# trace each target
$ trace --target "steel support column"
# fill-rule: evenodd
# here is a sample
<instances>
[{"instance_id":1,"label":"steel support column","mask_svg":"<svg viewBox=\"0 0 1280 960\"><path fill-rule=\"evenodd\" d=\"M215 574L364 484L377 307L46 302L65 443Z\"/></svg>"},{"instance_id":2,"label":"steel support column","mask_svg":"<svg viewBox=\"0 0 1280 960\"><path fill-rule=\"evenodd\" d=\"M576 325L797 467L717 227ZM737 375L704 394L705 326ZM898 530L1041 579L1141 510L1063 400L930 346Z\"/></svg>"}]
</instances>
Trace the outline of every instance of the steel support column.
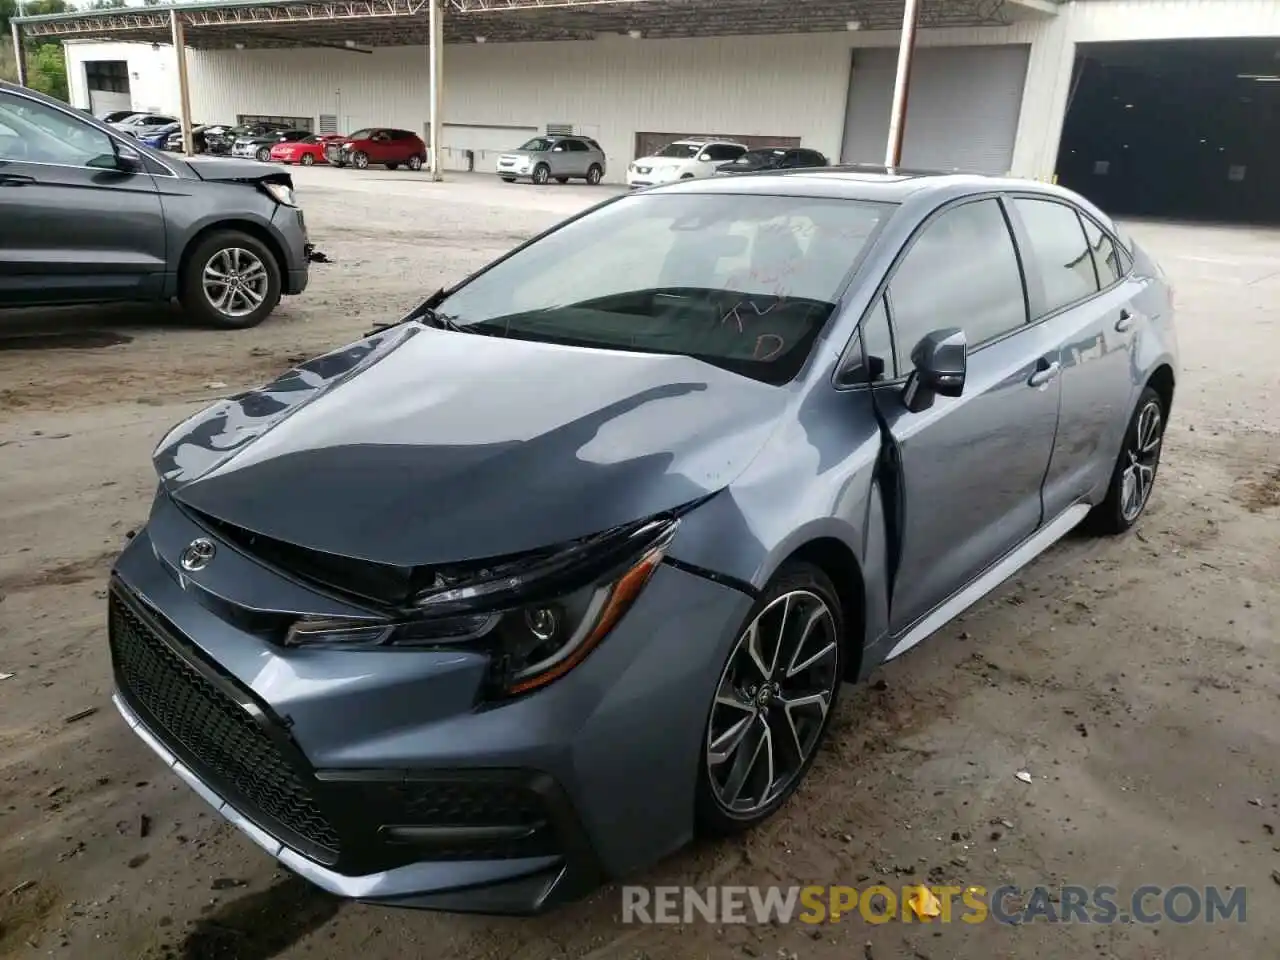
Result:
<instances>
[{"instance_id":1,"label":"steel support column","mask_svg":"<svg viewBox=\"0 0 1280 960\"><path fill-rule=\"evenodd\" d=\"M900 167L905 129L910 78L919 16L919 0L905 0L903 22L897 65L886 153L885 166L891 168Z\"/></svg>"},{"instance_id":2,"label":"steel support column","mask_svg":"<svg viewBox=\"0 0 1280 960\"><path fill-rule=\"evenodd\" d=\"M442 0L429 0L429 40L428 49L430 61L429 73L430 117L430 172L432 181L442 180L442 124L441 107L442 101L443 33L443 7Z\"/></svg>"},{"instance_id":3,"label":"steel support column","mask_svg":"<svg viewBox=\"0 0 1280 960\"><path fill-rule=\"evenodd\" d=\"M170 10L170 21L173 48L175 53L179 86L180 102L179 114L181 125L184 156L191 156L194 152L191 118L189 86L186 55L184 23L177 10Z\"/></svg>"},{"instance_id":4,"label":"steel support column","mask_svg":"<svg viewBox=\"0 0 1280 960\"><path fill-rule=\"evenodd\" d=\"M22 39L21 26L16 22L10 21L12 40L17 68L17 80L18 84L25 87L27 83L27 74Z\"/></svg>"}]
</instances>

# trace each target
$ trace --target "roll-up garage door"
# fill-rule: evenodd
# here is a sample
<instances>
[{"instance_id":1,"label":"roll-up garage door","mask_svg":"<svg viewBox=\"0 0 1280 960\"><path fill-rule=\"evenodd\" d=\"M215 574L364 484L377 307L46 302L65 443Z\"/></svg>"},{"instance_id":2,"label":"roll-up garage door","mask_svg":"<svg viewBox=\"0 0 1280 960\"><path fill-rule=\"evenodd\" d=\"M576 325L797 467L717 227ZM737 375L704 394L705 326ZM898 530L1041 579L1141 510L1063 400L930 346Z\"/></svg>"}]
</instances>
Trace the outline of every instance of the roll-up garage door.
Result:
<instances>
[{"instance_id":1,"label":"roll-up garage door","mask_svg":"<svg viewBox=\"0 0 1280 960\"><path fill-rule=\"evenodd\" d=\"M976 47L923 47L916 50L910 83L902 166L908 168L1004 174L1010 170L1029 56L1029 45L1001 45ZM896 49L855 49L841 160L845 163L884 164L897 55Z\"/></svg>"}]
</instances>

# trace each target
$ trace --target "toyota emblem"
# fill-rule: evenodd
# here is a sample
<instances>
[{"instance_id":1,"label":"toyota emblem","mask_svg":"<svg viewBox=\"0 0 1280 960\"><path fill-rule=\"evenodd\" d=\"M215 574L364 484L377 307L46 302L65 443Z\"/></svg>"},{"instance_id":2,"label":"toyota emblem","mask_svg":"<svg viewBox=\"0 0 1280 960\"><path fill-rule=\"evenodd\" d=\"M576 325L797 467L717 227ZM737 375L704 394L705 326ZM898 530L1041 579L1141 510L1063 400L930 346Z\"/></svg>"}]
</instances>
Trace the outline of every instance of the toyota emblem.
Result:
<instances>
[{"instance_id":1,"label":"toyota emblem","mask_svg":"<svg viewBox=\"0 0 1280 960\"><path fill-rule=\"evenodd\" d=\"M206 567L215 555L216 548L213 542L205 538L198 538L190 543L183 551L180 560L183 569L190 572L198 571Z\"/></svg>"}]
</instances>

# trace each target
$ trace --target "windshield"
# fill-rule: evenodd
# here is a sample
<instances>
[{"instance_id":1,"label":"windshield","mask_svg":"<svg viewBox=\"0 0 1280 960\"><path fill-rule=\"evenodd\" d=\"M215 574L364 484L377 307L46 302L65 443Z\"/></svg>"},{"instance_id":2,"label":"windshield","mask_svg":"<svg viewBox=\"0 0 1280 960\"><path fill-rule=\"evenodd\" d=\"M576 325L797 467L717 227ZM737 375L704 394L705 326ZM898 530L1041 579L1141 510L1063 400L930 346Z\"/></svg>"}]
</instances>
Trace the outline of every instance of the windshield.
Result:
<instances>
[{"instance_id":1,"label":"windshield","mask_svg":"<svg viewBox=\"0 0 1280 960\"><path fill-rule=\"evenodd\" d=\"M545 152L551 149L552 143L548 138L537 137L530 140L521 145L518 149L522 151L533 152Z\"/></svg>"},{"instance_id":2,"label":"windshield","mask_svg":"<svg viewBox=\"0 0 1280 960\"><path fill-rule=\"evenodd\" d=\"M588 347L690 356L765 382L780 384L795 378L832 311L844 283L892 208L885 205L838 199L714 194L626 196L566 225L491 267L441 301L436 310L449 325L474 333Z\"/></svg>"},{"instance_id":3,"label":"windshield","mask_svg":"<svg viewBox=\"0 0 1280 960\"><path fill-rule=\"evenodd\" d=\"M659 157L676 158L687 158L696 156L701 149L703 145L699 144L692 144L672 143L665 147L655 155Z\"/></svg>"}]
</instances>

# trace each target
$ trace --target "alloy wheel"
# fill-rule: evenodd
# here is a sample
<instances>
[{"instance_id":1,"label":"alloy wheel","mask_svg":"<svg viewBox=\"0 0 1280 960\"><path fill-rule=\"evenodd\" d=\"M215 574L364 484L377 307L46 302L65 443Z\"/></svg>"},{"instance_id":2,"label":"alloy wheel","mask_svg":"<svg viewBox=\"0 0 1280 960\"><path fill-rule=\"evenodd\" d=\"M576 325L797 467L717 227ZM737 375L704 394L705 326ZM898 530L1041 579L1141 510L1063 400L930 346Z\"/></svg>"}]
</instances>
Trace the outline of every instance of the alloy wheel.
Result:
<instances>
[{"instance_id":1,"label":"alloy wheel","mask_svg":"<svg viewBox=\"0 0 1280 960\"><path fill-rule=\"evenodd\" d=\"M1144 509L1152 489L1163 437L1163 419L1161 404L1152 398L1143 406L1137 417L1125 455L1128 461L1122 472L1122 486L1120 500L1122 516L1126 523L1132 522Z\"/></svg>"},{"instance_id":2,"label":"alloy wheel","mask_svg":"<svg viewBox=\"0 0 1280 960\"><path fill-rule=\"evenodd\" d=\"M781 595L761 610L739 637L722 674L708 722L705 759L713 793L720 806L733 817L749 817L769 806L787 791L804 771L821 735L839 683L839 655L836 619L824 598L808 590L796 590Z\"/></svg>"},{"instance_id":3,"label":"alloy wheel","mask_svg":"<svg viewBox=\"0 0 1280 960\"><path fill-rule=\"evenodd\" d=\"M270 151L266 148L260 148L256 154L256 159L261 162L268 162L270 158Z\"/></svg>"},{"instance_id":4,"label":"alloy wheel","mask_svg":"<svg viewBox=\"0 0 1280 960\"><path fill-rule=\"evenodd\" d=\"M313 155L308 153L302 155L301 161L302 165L309 166L313 165L315 163L315 159Z\"/></svg>"},{"instance_id":5,"label":"alloy wheel","mask_svg":"<svg viewBox=\"0 0 1280 960\"><path fill-rule=\"evenodd\" d=\"M417 171L423 168L423 157L416 155L409 158L408 165L409 169Z\"/></svg>"},{"instance_id":6,"label":"alloy wheel","mask_svg":"<svg viewBox=\"0 0 1280 960\"><path fill-rule=\"evenodd\" d=\"M208 301L215 311L229 318L242 318L252 313L262 305L268 293L270 279L266 265L253 252L237 247L229 247L216 251L206 263L202 275L202 288Z\"/></svg>"},{"instance_id":7,"label":"alloy wheel","mask_svg":"<svg viewBox=\"0 0 1280 960\"><path fill-rule=\"evenodd\" d=\"M353 165L359 169L364 169L368 167L369 161L367 154L361 152L357 152L352 156Z\"/></svg>"},{"instance_id":8,"label":"alloy wheel","mask_svg":"<svg viewBox=\"0 0 1280 960\"><path fill-rule=\"evenodd\" d=\"M549 169L544 165L540 165L534 169L532 178L533 182L540 185L548 183L549 177Z\"/></svg>"},{"instance_id":9,"label":"alloy wheel","mask_svg":"<svg viewBox=\"0 0 1280 960\"><path fill-rule=\"evenodd\" d=\"M590 185L596 185L600 183L602 178L602 172L598 166L592 166L588 172L587 181Z\"/></svg>"}]
</instances>

